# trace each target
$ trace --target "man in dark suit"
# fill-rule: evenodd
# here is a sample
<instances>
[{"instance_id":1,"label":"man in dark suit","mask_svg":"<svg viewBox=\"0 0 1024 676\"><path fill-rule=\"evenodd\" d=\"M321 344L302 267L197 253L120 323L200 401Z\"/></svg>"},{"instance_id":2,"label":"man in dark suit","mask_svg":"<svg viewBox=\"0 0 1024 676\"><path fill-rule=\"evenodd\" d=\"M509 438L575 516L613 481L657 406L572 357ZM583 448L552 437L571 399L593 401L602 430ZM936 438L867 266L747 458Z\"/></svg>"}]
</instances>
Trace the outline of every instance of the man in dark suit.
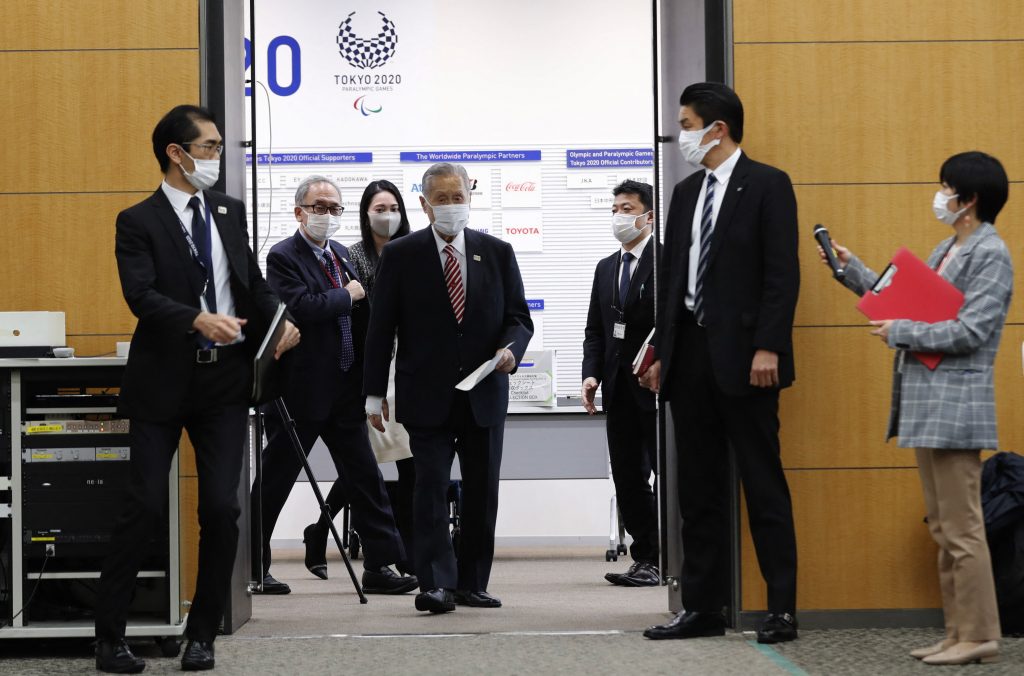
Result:
<instances>
[{"instance_id":1,"label":"man in dark suit","mask_svg":"<svg viewBox=\"0 0 1024 676\"><path fill-rule=\"evenodd\" d=\"M653 206L652 188L648 184L627 180L614 189L612 231L622 248L598 263L595 273L583 347L582 383L582 403L590 414L595 413L595 394L598 386L602 386L602 406L606 414L606 431L616 497L625 527L634 539L630 551L634 562L625 573L607 573L604 578L615 585L631 587L659 585L659 535L656 498L649 482L656 463L657 413L653 394L640 386L632 371L632 362L654 326L654 276L655 244L652 240Z\"/></svg>"},{"instance_id":2,"label":"man in dark suit","mask_svg":"<svg viewBox=\"0 0 1024 676\"><path fill-rule=\"evenodd\" d=\"M273 246L267 257L267 280L303 330L303 343L284 360L284 401L295 423L303 452L308 455L318 437L324 440L340 476L345 477L353 505L353 524L364 545L363 587L366 593L402 594L417 587L417 577L396 575L389 565L404 561L406 555L394 521L387 492L368 439L362 391L363 351L369 312L368 302L346 247L329 239L340 227L339 219L344 210L340 190L330 178L314 175L303 180L296 190L294 214L299 226L294 236ZM253 531L252 542L255 562L262 544L262 593L286 594L291 588L270 576L270 541L276 522L302 467L275 405L265 406L268 445L263 452L262 493L263 534ZM307 566L317 577L327 578L324 554L328 532L314 525L306 528ZM331 505L332 516L344 505ZM316 560L310 560L309 552L315 552Z\"/></svg>"},{"instance_id":3,"label":"man in dark suit","mask_svg":"<svg viewBox=\"0 0 1024 676\"><path fill-rule=\"evenodd\" d=\"M137 673L146 665L133 655L124 640L126 619L140 565L152 533L166 516L169 468L184 427L195 450L199 481L198 510L200 533L197 583L185 633L189 640L181 662L184 670L212 669L214 665L213 642L221 621L237 547L239 506L236 495L245 453L253 357L280 302L264 280L249 246L243 202L208 189L217 181L223 144L212 114L196 106L177 106L159 121L152 134L153 148L165 179L153 195L117 215L115 251L123 294L137 321L119 399L120 413L130 419L131 479L126 508L116 524L98 585L95 628L97 669L114 673ZM299 333L289 321L275 356L298 344Z\"/></svg>"},{"instance_id":4,"label":"man in dark suit","mask_svg":"<svg viewBox=\"0 0 1024 676\"><path fill-rule=\"evenodd\" d=\"M746 499L752 536L761 572L767 584L768 615L757 635L762 644L796 639L796 549L791 500L780 457L778 407L779 391L794 381L792 326L799 286L796 201L789 177L780 170L751 160L738 148L743 134L743 107L736 93L721 83L700 83L685 88L680 100L680 147L686 159L704 167L675 186L668 215L659 283L656 346L657 361L647 373L644 382L671 403L679 468L679 489L684 555L681 583L684 610L668 624L649 628L644 635L654 639L722 635L726 623L721 611L730 597L731 539L738 526L729 519L729 448L733 452Z\"/></svg>"},{"instance_id":5,"label":"man in dark suit","mask_svg":"<svg viewBox=\"0 0 1024 676\"><path fill-rule=\"evenodd\" d=\"M432 226L386 244L381 257L366 347L365 370L366 411L371 424L382 432L390 414L381 402L387 389L392 346L397 334L396 377L396 419L407 427L416 468L415 503L416 544L415 567L422 590L414 603L418 610L439 613L455 610L455 602L476 607L500 607L500 600L486 592L493 558L501 454L508 399L508 374L515 370L534 331L512 246L486 234L464 229L469 220L470 182L464 167L444 163L431 166L423 176L421 204ZM454 552L450 536L447 493L454 454L459 456L463 483L460 552ZM482 363L500 357L494 371L466 393L454 387Z\"/></svg>"}]
</instances>

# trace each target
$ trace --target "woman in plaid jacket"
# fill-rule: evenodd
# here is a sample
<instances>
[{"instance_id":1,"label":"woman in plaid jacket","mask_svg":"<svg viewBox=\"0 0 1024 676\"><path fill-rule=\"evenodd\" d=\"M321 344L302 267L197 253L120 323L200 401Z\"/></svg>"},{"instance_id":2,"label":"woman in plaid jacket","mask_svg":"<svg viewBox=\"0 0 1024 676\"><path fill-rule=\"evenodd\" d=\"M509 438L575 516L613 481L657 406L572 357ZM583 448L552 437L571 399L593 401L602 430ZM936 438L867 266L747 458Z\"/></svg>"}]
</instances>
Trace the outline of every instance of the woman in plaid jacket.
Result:
<instances>
[{"instance_id":1,"label":"woman in plaid jacket","mask_svg":"<svg viewBox=\"0 0 1024 676\"><path fill-rule=\"evenodd\" d=\"M1012 295L1013 271L1008 249L993 225L1008 196L1008 178L999 160L980 152L966 152L948 158L940 170L941 188L932 200L935 217L953 227L954 235L943 240L932 253L927 263L965 295L964 303L955 319L936 323L896 319L872 322L875 334L896 350L891 413L888 437L899 436L899 446L915 449L926 504L929 530L939 547L938 565L947 637L937 644L910 653L928 664L959 664L994 661L998 658L1000 630L993 578L980 501L981 449L998 448L994 401L993 366ZM879 277L847 249L834 242L833 246L847 273L842 283L860 296L870 289ZM914 358L905 358L908 351L937 352L945 356L934 371Z\"/></svg>"}]
</instances>

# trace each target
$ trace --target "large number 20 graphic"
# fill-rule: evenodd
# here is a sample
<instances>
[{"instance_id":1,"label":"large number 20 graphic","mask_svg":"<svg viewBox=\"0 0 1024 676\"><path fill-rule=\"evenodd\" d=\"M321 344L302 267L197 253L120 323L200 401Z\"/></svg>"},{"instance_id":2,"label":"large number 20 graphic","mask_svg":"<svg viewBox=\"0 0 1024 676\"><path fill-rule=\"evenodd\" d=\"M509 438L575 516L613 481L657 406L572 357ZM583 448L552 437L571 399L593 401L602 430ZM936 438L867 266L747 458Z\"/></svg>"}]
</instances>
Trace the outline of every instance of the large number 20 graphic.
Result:
<instances>
[{"instance_id":1,"label":"large number 20 graphic","mask_svg":"<svg viewBox=\"0 0 1024 676\"><path fill-rule=\"evenodd\" d=\"M266 60L269 90L279 96L290 96L297 91L301 83L301 51L298 42L291 36L282 35L274 38L268 43ZM291 71L289 82L285 87L280 84L278 69L278 51L283 48L287 48L290 52ZM251 79L252 47L250 39L244 38L244 65L249 79ZM251 86L246 86L245 91L245 96L251 96Z\"/></svg>"}]
</instances>

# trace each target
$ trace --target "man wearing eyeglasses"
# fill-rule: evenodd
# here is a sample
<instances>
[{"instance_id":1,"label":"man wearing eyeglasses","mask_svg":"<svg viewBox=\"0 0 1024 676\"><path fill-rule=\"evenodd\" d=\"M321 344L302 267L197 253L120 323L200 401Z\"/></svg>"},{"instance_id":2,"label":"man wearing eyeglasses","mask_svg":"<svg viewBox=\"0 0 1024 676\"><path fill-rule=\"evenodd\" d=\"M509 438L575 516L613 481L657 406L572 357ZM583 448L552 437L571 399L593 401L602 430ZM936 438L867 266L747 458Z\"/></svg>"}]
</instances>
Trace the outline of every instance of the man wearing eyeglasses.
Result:
<instances>
[{"instance_id":1,"label":"man wearing eyeglasses","mask_svg":"<svg viewBox=\"0 0 1024 676\"><path fill-rule=\"evenodd\" d=\"M151 143L165 180L153 195L117 215L115 252L124 298L138 320L120 390L119 413L130 420L130 479L124 511L116 522L98 586L95 620L97 670L114 673L135 673L143 671L146 662L134 656L125 642L126 621L139 572L161 520L167 521L168 472L184 428L195 450L200 532L196 588L185 631L188 641L181 663L184 670L205 670L214 668L213 642L222 619L237 547L239 507L237 492L245 456L253 357L280 303L264 279L249 245L243 202L210 189L218 179L223 142L211 112L195 106L176 106L157 123ZM289 321L275 351L276 358L299 342L299 331Z\"/></svg>"},{"instance_id":2,"label":"man wearing eyeglasses","mask_svg":"<svg viewBox=\"0 0 1024 676\"><path fill-rule=\"evenodd\" d=\"M303 180L296 190L294 214L299 227L292 237L273 246L267 257L267 280L303 329L303 343L284 361L284 401L294 420L304 453L308 455L318 437L325 442L340 477L345 479L351 497L353 526L359 534L364 550L363 588L366 593L401 594L418 587L417 577L396 574L390 564L404 563L406 557L381 474L369 443L362 394L363 351L370 309L346 247L329 239L338 231L343 210L340 188L328 177L313 175ZM288 594L290 587L270 576L270 541L276 522L301 469L301 463L290 443L286 428L273 406L266 406L265 415L268 444L263 452L262 533L253 532L253 562L262 554L262 594ZM318 560L306 559L306 566L316 577L327 578L323 539L316 543L307 542L307 552L318 552ZM332 516L344 505L330 505ZM306 529L304 541L315 537Z\"/></svg>"}]
</instances>

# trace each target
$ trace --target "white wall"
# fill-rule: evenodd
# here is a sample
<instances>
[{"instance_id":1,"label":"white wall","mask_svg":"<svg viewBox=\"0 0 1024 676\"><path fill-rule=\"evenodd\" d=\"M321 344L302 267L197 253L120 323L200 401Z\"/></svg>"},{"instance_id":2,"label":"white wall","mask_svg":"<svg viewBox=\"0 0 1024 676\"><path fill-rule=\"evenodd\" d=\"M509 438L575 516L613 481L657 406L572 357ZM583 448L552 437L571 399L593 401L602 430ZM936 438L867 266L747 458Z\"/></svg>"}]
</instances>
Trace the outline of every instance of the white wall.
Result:
<instances>
[{"instance_id":1,"label":"white wall","mask_svg":"<svg viewBox=\"0 0 1024 676\"><path fill-rule=\"evenodd\" d=\"M496 536L499 544L545 544L559 545L586 544L605 549L609 531L609 503L614 491L610 480L522 480L518 481L502 481L500 485L498 519ZM303 528L316 519L319 511L313 493L305 482L297 482L281 515L272 538L272 547L292 547L301 544ZM325 496L330 488L330 481L319 485Z\"/></svg>"}]
</instances>

